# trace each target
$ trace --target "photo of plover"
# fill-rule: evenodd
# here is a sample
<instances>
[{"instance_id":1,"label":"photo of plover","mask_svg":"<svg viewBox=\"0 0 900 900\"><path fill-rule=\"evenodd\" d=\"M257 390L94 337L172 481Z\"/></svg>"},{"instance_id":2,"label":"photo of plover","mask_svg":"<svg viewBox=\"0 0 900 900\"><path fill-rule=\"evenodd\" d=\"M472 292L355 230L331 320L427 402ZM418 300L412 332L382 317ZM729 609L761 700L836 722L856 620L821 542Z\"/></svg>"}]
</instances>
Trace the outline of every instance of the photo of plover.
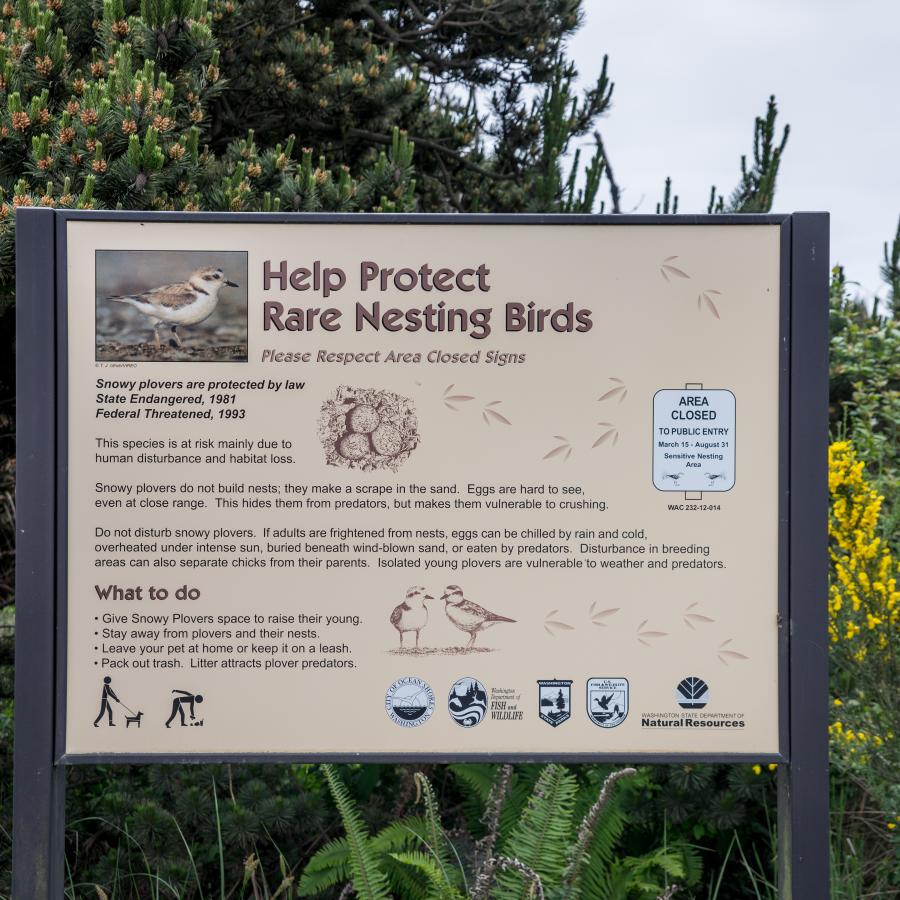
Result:
<instances>
[{"instance_id":1,"label":"photo of plover","mask_svg":"<svg viewBox=\"0 0 900 900\"><path fill-rule=\"evenodd\" d=\"M243 251L189 250L98 250L95 255L96 361L170 362L246 362L248 357L248 254Z\"/></svg>"},{"instance_id":2,"label":"photo of plover","mask_svg":"<svg viewBox=\"0 0 900 900\"><path fill-rule=\"evenodd\" d=\"M130 305L147 317L154 330L155 345L158 349L161 345L159 330L160 326L171 326L171 345L181 347L182 341L177 331L178 325L192 325L200 323L212 315L218 305L220 289L224 287L240 287L237 283L226 278L221 268L204 267L194 271L186 281L158 286L138 294L108 296L108 300Z\"/></svg>"}]
</instances>

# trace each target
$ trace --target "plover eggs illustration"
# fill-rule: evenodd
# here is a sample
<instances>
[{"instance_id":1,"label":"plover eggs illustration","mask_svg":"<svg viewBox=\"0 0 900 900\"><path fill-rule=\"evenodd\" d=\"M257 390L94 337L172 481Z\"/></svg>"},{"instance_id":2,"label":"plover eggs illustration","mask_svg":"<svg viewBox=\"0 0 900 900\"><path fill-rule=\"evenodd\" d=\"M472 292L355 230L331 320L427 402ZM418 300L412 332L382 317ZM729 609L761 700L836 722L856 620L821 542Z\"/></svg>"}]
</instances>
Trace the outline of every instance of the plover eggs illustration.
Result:
<instances>
[{"instance_id":1,"label":"plover eggs illustration","mask_svg":"<svg viewBox=\"0 0 900 900\"><path fill-rule=\"evenodd\" d=\"M363 434L351 433L343 436L338 443L338 451L340 455L349 460L359 460L371 451L369 436Z\"/></svg>"},{"instance_id":2,"label":"plover eggs illustration","mask_svg":"<svg viewBox=\"0 0 900 900\"><path fill-rule=\"evenodd\" d=\"M380 424L380 419L376 410L371 406L364 404L360 404L353 408L348 415L347 420L347 424L350 431L359 434L369 434L376 430Z\"/></svg>"},{"instance_id":3,"label":"plover eggs illustration","mask_svg":"<svg viewBox=\"0 0 900 900\"><path fill-rule=\"evenodd\" d=\"M400 431L395 426L387 424L380 424L372 433L371 437L373 445L377 453L387 456L395 456L401 451L402 441Z\"/></svg>"}]
</instances>

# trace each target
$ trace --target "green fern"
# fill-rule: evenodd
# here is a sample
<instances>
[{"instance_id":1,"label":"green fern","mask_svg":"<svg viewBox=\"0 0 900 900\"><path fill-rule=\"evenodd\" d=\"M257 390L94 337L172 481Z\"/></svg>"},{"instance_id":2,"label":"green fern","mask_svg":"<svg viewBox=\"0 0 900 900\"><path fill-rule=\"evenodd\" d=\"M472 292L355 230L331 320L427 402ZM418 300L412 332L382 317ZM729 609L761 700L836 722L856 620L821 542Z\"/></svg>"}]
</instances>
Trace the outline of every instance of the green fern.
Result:
<instances>
[{"instance_id":1,"label":"green fern","mask_svg":"<svg viewBox=\"0 0 900 900\"><path fill-rule=\"evenodd\" d=\"M449 881L445 869L438 863L433 855L420 851L405 851L390 855L397 861L414 868L426 877L428 884L428 894L420 900L464 900L465 895Z\"/></svg>"},{"instance_id":2,"label":"green fern","mask_svg":"<svg viewBox=\"0 0 900 900\"><path fill-rule=\"evenodd\" d=\"M471 793L482 803L486 802L500 766L489 764L450 764L448 769L457 779L464 783Z\"/></svg>"},{"instance_id":3,"label":"green fern","mask_svg":"<svg viewBox=\"0 0 900 900\"><path fill-rule=\"evenodd\" d=\"M582 881L582 896L597 900L655 900L673 883L692 884L696 861L693 849L680 845L661 848L640 857L630 857L614 860L606 866L587 869Z\"/></svg>"},{"instance_id":4,"label":"green fern","mask_svg":"<svg viewBox=\"0 0 900 900\"><path fill-rule=\"evenodd\" d=\"M474 792L479 802L466 804L466 814L474 834L481 834L484 807L500 768L496 765L479 764L451 765L450 770L469 790L464 792L468 798ZM501 841L508 837L521 817L543 768L540 764L524 764L516 766L509 792L501 808L499 833Z\"/></svg>"},{"instance_id":5,"label":"green fern","mask_svg":"<svg viewBox=\"0 0 900 900\"><path fill-rule=\"evenodd\" d=\"M568 849L572 836L573 812L578 785L574 776L563 765L551 764L543 769L523 814L502 847L502 857L516 861L536 873L544 885L559 884L566 865ZM515 869L505 868L498 875L496 888L491 895L499 900L528 900L531 893L531 887Z\"/></svg>"},{"instance_id":6,"label":"green fern","mask_svg":"<svg viewBox=\"0 0 900 900\"><path fill-rule=\"evenodd\" d=\"M356 805L343 782L332 765L323 765L322 770L330 789L343 824L349 849L349 858L348 862L354 889L360 900L390 900L387 878L371 845L371 839L357 809Z\"/></svg>"},{"instance_id":7,"label":"green fern","mask_svg":"<svg viewBox=\"0 0 900 900\"><path fill-rule=\"evenodd\" d=\"M593 868L606 869L614 859L614 847L624 829L624 818L618 806L618 799L615 791L618 780L636 775L634 768L624 768L610 773L604 780L596 800L584 814L567 856L567 864L562 876L564 897L568 900L575 900L585 894L591 896L589 892L583 891L582 874Z\"/></svg>"},{"instance_id":8,"label":"green fern","mask_svg":"<svg viewBox=\"0 0 900 900\"><path fill-rule=\"evenodd\" d=\"M441 824L439 807L431 783L423 773L419 772L415 774L416 787L425 809L425 820L427 827L426 846L443 875L444 880L455 887L459 886L461 871L458 858Z\"/></svg>"},{"instance_id":9,"label":"green fern","mask_svg":"<svg viewBox=\"0 0 900 900\"><path fill-rule=\"evenodd\" d=\"M299 896L303 897L314 896L337 884L345 882L350 878L350 848L346 838L339 838L321 847L310 860L303 872L298 887Z\"/></svg>"}]
</instances>

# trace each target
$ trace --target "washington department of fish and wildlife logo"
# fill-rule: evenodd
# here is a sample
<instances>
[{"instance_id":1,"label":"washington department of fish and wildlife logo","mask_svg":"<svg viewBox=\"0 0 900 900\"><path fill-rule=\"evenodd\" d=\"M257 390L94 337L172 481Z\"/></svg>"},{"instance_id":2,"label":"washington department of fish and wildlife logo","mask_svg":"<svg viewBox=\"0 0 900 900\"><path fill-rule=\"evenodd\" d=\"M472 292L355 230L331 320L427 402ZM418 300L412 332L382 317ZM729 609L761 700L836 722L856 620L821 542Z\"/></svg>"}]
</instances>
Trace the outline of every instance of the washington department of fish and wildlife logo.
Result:
<instances>
[{"instance_id":1,"label":"washington department of fish and wildlife logo","mask_svg":"<svg viewBox=\"0 0 900 900\"><path fill-rule=\"evenodd\" d=\"M679 706L685 709L702 709L709 703L709 687L703 679L695 676L688 676L678 683L676 690L676 700Z\"/></svg>"},{"instance_id":2,"label":"washington department of fish and wildlife logo","mask_svg":"<svg viewBox=\"0 0 900 900\"><path fill-rule=\"evenodd\" d=\"M450 715L456 723L463 727L469 728L478 725L484 717L487 711L488 701L486 689L482 683L471 677L458 679L453 685L448 698L448 709Z\"/></svg>"},{"instance_id":3,"label":"washington department of fish and wildlife logo","mask_svg":"<svg viewBox=\"0 0 900 900\"><path fill-rule=\"evenodd\" d=\"M426 722L434 711L435 697L431 687L424 680L411 676L407 676L394 681L387 690L385 697L385 709L390 719L396 724L406 728L418 727Z\"/></svg>"},{"instance_id":4,"label":"washington department of fish and wildlife logo","mask_svg":"<svg viewBox=\"0 0 900 900\"><path fill-rule=\"evenodd\" d=\"M586 691L587 712L591 721L602 728L614 728L621 724L627 716L629 707L629 684L626 678L597 678L588 679Z\"/></svg>"},{"instance_id":5,"label":"washington department of fish and wildlife logo","mask_svg":"<svg viewBox=\"0 0 900 900\"><path fill-rule=\"evenodd\" d=\"M539 712L540 718L552 726L556 727L571 717L571 680L551 679L553 680L538 680L539 696Z\"/></svg>"}]
</instances>

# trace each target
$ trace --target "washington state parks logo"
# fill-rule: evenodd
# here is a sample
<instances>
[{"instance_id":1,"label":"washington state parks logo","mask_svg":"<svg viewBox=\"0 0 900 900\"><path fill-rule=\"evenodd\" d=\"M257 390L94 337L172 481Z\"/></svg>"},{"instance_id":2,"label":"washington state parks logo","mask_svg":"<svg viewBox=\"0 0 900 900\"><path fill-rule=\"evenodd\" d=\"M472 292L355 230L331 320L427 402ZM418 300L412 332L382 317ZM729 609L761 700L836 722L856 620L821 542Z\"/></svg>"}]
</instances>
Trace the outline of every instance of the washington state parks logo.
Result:
<instances>
[{"instance_id":1,"label":"washington state parks logo","mask_svg":"<svg viewBox=\"0 0 900 900\"><path fill-rule=\"evenodd\" d=\"M586 698L588 716L593 723L603 728L614 728L621 724L627 716L629 707L629 684L626 678L601 678L590 678L587 683Z\"/></svg>"},{"instance_id":2,"label":"washington state parks logo","mask_svg":"<svg viewBox=\"0 0 900 900\"><path fill-rule=\"evenodd\" d=\"M703 679L695 676L688 676L679 682L676 689L676 700L679 706L684 709L703 709L709 703L709 687Z\"/></svg>"},{"instance_id":3,"label":"washington state parks logo","mask_svg":"<svg viewBox=\"0 0 900 900\"><path fill-rule=\"evenodd\" d=\"M457 680L453 685L448 698L448 710L450 715L456 723L463 727L469 728L478 725L486 714L488 701L486 688L482 683L470 677Z\"/></svg>"},{"instance_id":4,"label":"washington state parks logo","mask_svg":"<svg viewBox=\"0 0 900 900\"><path fill-rule=\"evenodd\" d=\"M553 680L538 680L539 695L538 699L540 718L555 728L571 717L571 680L551 679Z\"/></svg>"},{"instance_id":5,"label":"washington state parks logo","mask_svg":"<svg viewBox=\"0 0 900 900\"><path fill-rule=\"evenodd\" d=\"M425 723L433 713L435 704L435 696L427 682L411 675L394 681L387 690L385 697L385 709L390 719L398 725L407 728L417 727Z\"/></svg>"}]
</instances>

